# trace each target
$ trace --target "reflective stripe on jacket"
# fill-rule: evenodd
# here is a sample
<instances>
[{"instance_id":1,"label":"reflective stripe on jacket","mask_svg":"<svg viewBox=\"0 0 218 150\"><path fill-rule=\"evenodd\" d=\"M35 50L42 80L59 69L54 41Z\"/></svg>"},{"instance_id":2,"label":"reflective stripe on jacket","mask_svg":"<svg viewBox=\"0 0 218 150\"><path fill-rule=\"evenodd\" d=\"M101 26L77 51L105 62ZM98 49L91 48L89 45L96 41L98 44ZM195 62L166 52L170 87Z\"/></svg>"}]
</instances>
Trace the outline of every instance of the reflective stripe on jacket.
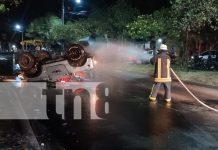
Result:
<instances>
[{"instance_id":1,"label":"reflective stripe on jacket","mask_svg":"<svg viewBox=\"0 0 218 150\"><path fill-rule=\"evenodd\" d=\"M167 52L162 52L158 54L157 54L154 60L155 67L154 76L154 81L157 82L170 82L172 81L170 73L170 61L171 61L169 56Z\"/></svg>"}]
</instances>

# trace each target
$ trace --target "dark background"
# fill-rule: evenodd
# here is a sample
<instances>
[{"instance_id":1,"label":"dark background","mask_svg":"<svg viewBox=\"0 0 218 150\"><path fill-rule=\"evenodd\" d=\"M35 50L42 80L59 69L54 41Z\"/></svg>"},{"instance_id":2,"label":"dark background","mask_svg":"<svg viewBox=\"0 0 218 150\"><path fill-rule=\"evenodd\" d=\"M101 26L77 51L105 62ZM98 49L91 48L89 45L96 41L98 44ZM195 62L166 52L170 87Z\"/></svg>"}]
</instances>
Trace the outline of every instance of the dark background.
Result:
<instances>
[{"instance_id":1,"label":"dark background","mask_svg":"<svg viewBox=\"0 0 218 150\"><path fill-rule=\"evenodd\" d=\"M62 5L62 0L24 0L24 2L17 8L11 9L11 11L7 13L5 13L0 16L1 23L8 23L17 22L22 23L22 24L27 26L32 20L36 18L41 17L48 13L52 13L60 17L61 17ZM81 6L79 6L75 4L75 0L65 0L65 11L68 8L72 10L75 10L79 8L81 10L88 10L89 12L93 9L97 7L101 7L100 8L109 6L116 2L116 0L81 0L82 2ZM140 10L141 13L149 13L154 10L159 9L162 7L168 6L169 4L169 0L126 0L126 2Z\"/></svg>"},{"instance_id":2,"label":"dark background","mask_svg":"<svg viewBox=\"0 0 218 150\"><path fill-rule=\"evenodd\" d=\"M24 29L26 29L31 21L32 21L36 18L45 16L46 14L51 13L58 16L59 17L61 17L62 11L62 0L23 0L23 2L19 7L15 8L11 8L11 10L0 15L0 35L1 40L9 41L16 36L20 36L18 32L14 32L14 27L17 23L22 25ZM71 18L67 14L68 11L74 12L78 11L83 10L87 11L88 13L93 11L94 9L108 7L116 2L118 0L80 0L82 1L81 5L76 4L74 0L65 0L65 11L66 13L65 18ZM141 13L142 14L151 13L152 11L157 10L163 7L166 7L170 5L170 0L125 0L125 2L138 9Z\"/></svg>"}]
</instances>

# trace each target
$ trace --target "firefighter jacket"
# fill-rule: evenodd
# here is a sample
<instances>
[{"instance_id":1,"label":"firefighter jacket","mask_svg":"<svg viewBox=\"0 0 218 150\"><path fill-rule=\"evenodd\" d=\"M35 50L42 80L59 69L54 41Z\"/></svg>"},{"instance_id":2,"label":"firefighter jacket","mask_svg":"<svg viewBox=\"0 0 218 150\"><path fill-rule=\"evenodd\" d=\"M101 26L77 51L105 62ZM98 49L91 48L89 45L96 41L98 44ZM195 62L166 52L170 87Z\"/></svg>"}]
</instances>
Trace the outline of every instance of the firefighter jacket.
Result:
<instances>
[{"instance_id":1,"label":"firefighter jacket","mask_svg":"<svg viewBox=\"0 0 218 150\"><path fill-rule=\"evenodd\" d=\"M160 53L155 56L155 57L151 59L151 63L155 65L154 76L154 82L158 82L160 83L165 82L169 82L173 81L171 79L170 70L170 66L171 62L169 54L166 52L160 52Z\"/></svg>"}]
</instances>

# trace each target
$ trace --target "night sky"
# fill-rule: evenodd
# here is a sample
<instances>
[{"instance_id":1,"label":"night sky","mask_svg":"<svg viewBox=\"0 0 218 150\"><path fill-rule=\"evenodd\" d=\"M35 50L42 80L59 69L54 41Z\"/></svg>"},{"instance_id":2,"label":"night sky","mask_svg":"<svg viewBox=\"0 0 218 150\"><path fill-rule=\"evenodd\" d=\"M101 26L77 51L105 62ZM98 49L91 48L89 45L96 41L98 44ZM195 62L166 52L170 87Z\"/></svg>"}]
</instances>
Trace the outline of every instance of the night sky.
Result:
<instances>
[{"instance_id":1,"label":"night sky","mask_svg":"<svg viewBox=\"0 0 218 150\"><path fill-rule=\"evenodd\" d=\"M0 23L1 27L0 31L8 29L11 30L11 28L13 28L15 23L19 23L24 25L25 29L31 21L36 18L41 17L48 13L52 13L60 17L61 17L61 8L62 0L24 0L23 4L21 5L17 8L13 9L9 12L1 15L0 18ZM125 0L134 7L138 8L141 12L142 13L149 13L155 10L165 6L169 6L169 0ZM106 7L116 2L116 0L82 0L82 3L83 9L91 11L93 7ZM71 7L75 9L76 6L74 0L65 0L65 6L67 7Z\"/></svg>"}]
</instances>

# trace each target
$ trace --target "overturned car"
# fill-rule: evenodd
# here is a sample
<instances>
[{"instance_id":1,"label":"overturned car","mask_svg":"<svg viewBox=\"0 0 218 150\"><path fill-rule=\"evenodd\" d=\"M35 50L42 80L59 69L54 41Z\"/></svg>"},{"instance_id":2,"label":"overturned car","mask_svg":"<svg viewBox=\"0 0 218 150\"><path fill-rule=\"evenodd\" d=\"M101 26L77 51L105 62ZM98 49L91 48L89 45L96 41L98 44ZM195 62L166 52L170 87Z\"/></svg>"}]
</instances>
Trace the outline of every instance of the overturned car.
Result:
<instances>
[{"instance_id":1,"label":"overturned car","mask_svg":"<svg viewBox=\"0 0 218 150\"><path fill-rule=\"evenodd\" d=\"M93 70L94 68L93 57L88 53L85 50L81 45L77 44L73 44L68 48L66 49L65 54L64 56L61 56L53 59L47 51L39 51L34 55L29 52L23 52L19 57L18 62L21 69L21 73L17 76L22 79L26 79L28 81L41 81L62 82L79 81L87 79L93 79L94 77Z\"/></svg>"}]
</instances>

